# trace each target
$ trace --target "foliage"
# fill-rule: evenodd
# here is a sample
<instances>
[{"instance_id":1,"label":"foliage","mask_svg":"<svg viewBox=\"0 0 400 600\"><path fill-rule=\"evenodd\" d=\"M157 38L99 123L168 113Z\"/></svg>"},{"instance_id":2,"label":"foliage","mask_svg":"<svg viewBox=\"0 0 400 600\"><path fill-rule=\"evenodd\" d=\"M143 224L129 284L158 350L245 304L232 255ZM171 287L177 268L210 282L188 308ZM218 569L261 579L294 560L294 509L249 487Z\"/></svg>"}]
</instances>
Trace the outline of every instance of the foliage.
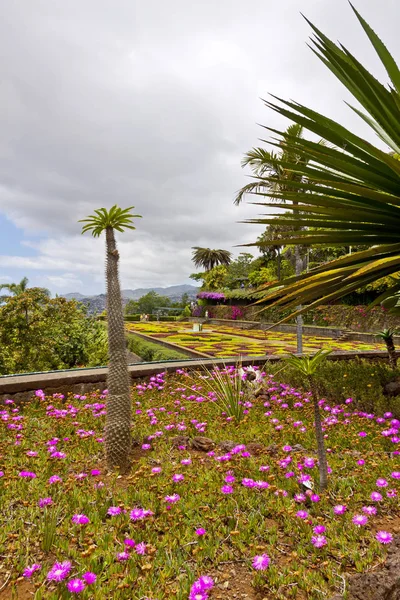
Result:
<instances>
[{"instance_id":1,"label":"foliage","mask_svg":"<svg viewBox=\"0 0 400 600\"><path fill-rule=\"evenodd\" d=\"M10 296L10 295L17 296L25 292L28 288L28 281L29 281L27 277L23 277L23 279L18 283L5 284L0 284L0 291L4 289L9 291L11 294L5 294L0 296L0 304L6 301ZM35 288L40 289L43 293L49 297L51 296L50 291L46 288Z\"/></svg>"},{"instance_id":2,"label":"foliage","mask_svg":"<svg viewBox=\"0 0 400 600\"><path fill-rule=\"evenodd\" d=\"M186 359L187 357L184 353L163 347L156 343L150 342L132 334L128 334L127 337L128 349L135 354L147 362L170 360Z\"/></svg>"},{"instance_id":3,"label":"foliage","mask_svg":"<svg viewBox=\"0 0 400 600\"><path fill-rule=\"evenodd\" d=\"M276 103L266 102L267 106L324 139L326 144L320 145L312 141L274 130L282 139L271 143L296 154L302 161L287 160L286 168L303 179L300 184L292 183L294 191L262 191L264 195L280 202L279 207L293 210L293 219L284 221L298 228L297 233L278 243L337 246L361 244L374 247L335 260L295 279L286 280L284 286L277 289L267 285L259 300L283 305L293 310L299 303L312 307L346 295L385 276L396 274L400 268L399 228L400 224L400 163L394 156L381 150L332 120L298 103L277 99ZM393 58L380 40L358 12L352 8L391 79L391 85L388 90L364 68L347 49L336 45L310 23L315 35L313 51L345 86L365 111L353 109L391 150L398 153L400 145L400 72ZM400 281L394 280L389 290L379 297L379 301L400 290ZM266 224L277 222L270 213L267 217L251 221ZM285 204L288 200L300 203L300 214ZM320 229L316 232L307 229L311 227ZM274 176L265 181L274 183ZM270 201L263 206L273 206Z\"/></svg>"},{"instance_id":4,"label":"foliage","mask_svg":"<svg viewBox=\"0 0 400 600\"><path fill-rule=\"evenodd\" d=\"M196 267L201 267L208 271L212 269L218 265L229 265L231 261L231 254L228 250L217 249L213 250L209 248L193 247L192 259Z\"/></svg>"},{"instance_id":5,"label":"foliage","mask_svg":"<svg viewBox=\"0 0 400 600\"><path fill-rule=\"evenodd\" d=\"M42 371L83 366L91 366L104 365L107 360L107 342L102 324L93 318L87 317L84 307L73 300L69 301L62 297L52 299L40 288L29 288L17 295L9 297L4 305L0 306L0 374L36 371Z\"/></svg>"},{"instance_id":6,"label":"foliage","mask_svg":"<svg viewBox=\"0 0 400 600\"><path fill-rule=\"evenodd\" d=\"M355 358L348 361L326 361L315 374L315 381L316 389L320 397L339 404L345 403L348 399L352 410L364 411L368 413L381 413L392 412L395 418L400 418L400 396L394 397L388 397L383 392L384 385L389 382L400 377L400 368L393 370L385 360L380 359L372 361L364 359ZM267 364L268 372L282 379L288 384L307 390L309 389L309 384L306 376L290 366L286 367L283 375L281 364Z\"/></svg>"},{"instance_id":7,"label":"foliage","mask_svg":"<svg viewBox=\"0 0 400 600\"><path fill-rule=\"evenodd\" d=\"M21 596L31 589L42 600L73 597L65 585L72 579L94 571L97 583L88 585L80 597L101 600L112 598L158 598L187 600L192 583L198 576L230 572L234 560L236 574L230 578L228 591L215 594L239 598L245 588L248 597L265 597L283 600L330 598L339 592L347 575L369 570L385 560L386 550L374 537L380 528L393 533L399 512L399 480L391 476L398 468L398 458L389 453L399 446L381 434L392 425L389 417L380 422L352 410L357 404L356 396L351 406L338 406L338 397L326 402L324 412L329 458L331 495L305 500L299 497L301 473L315 480L318 469L313 465L313 413L307 390L293 388L284 376L265 379L265 388L276 388L266 407L260 400L252 402L239 425L220 413L205 392L198 389L205 381L197 377L189 392L181 393L190 379L180 370L178 374L159 374L135 384L131 389L136 426L148 446L135 448L135 469L129 478L106 471L103 455L106 393L40 395L19 407L5 404L0 425L0 453L3 457L0 484L2 493L0 537L3 569L11 575L1 594ZM215 456L176 447L171 441L178 435L208 437L216 444ZM371 505L370 494L380 490L383 500L375 504L377 516L370 516L366 525L358 528L352 521L365 504ZM42 551L44 528L51 513L60 515L50 553ZM66 580L58 582L46 578L55 561L71 561L71 570ZM326 547L312 546L313 527L325 526ZM266 553L271 559L267 571L256 571L252 565L255 556ZM42 566L28 580L20 581L25 568L38 562ZM233 471L232 493L222 493L228 471ZM133 508L151 513L135 522L129 514ZM229 439L236 444L231 452L221 451L217 445ZM72 523L72 516L83 513L89 519L86 525ZM252 442L258 441L264 449L260 455L251 453ZM335 516L334 505L346 504L346 513ZM387 488L376 488L378 477L387 479ZM43 509L38 503L50 497L52 504ZM357 383L358 371L354 368L352 383ZM299 510L306 510L305 519L297 516ZM126 561L117 555L127 549ZM22 477L21 472L32 473L36 477ZM183 480L174 481L175 474L183 474ZM397 497L387 492L397 488ZM14 422L22 431L8 426ZM202 527L203 535L195 534Z\"/></svg>"},{"instance_id":8,"label":"foliage","mask_svg":"<svg viewBox=\"0 0 400 600\"><path fill-rule=\"evenodd\" d=\"M130 299L125 307L125 315L134 314L151 314L155 313L158 309L171 307L172 303L169 297L160 295L156 292L152 290L143 296L137 301Z\"/></svg>"},{"instance_id":9,"label":"foliage","mask_svg":"<svg viewBox=\"0 0 400 600\"><path fill-rule=\"evenodd\" d=\"M95 209L94 214L77 222L86 223L82 228L82 233L91 232L94 237L99 237L107 228L111 228L121 232L127 229L136 230L131 221L135 218L141 218L141 215L132 214L130 211L135 207L133 206L123 209L115 205L109 211L105 208Z\"/></svg>"},{"instance_id":10,"label":"foliage","mask_svg":"<svg viewBox=\"0 0 400 600\"><path fill-rule=\"evenodd\" d=\"M216 367L211 371L205 368L206 375L201 375L202 386L206 389L215 401L217 410L228 417L233 419L236 423L240 423L244 416L244 388L242 376L237 376L235 367L225 367L222 369Z\"/></svg>"},{"instance_id":11,"label":"foliage","mask_svg":"<svg viewBox=\"0 0 400 600\"><path fill-rule=\"evenodd\" d=\"M253 255L247 252L242 252L235 261L232 261L227 272L225 280L225 286L230 289L235 289L243 285L247 284L249 280L249 276L252 268Z\"/></svg>"}]
</instances>

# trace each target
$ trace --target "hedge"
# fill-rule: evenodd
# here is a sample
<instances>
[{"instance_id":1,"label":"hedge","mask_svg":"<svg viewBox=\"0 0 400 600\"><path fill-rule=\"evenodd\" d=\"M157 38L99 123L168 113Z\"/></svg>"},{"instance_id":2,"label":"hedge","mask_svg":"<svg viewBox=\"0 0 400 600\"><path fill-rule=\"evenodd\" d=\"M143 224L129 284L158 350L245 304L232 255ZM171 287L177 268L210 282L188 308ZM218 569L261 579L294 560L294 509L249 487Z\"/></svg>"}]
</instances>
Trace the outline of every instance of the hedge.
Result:
<instances>
[{"instance_id":1,"label":"hedge","mask_svg":"<svg viewBox=\"0 0 400 600\"><path fill-rule=\"evenodd\" d=\"M128 349L135 354L141 357L146 362L181 359L187 359L186 355L177 351L163 347L156 343L150 342L139 337L134 334L129 334L126 336Z\"/></svg>"}]
</instances>

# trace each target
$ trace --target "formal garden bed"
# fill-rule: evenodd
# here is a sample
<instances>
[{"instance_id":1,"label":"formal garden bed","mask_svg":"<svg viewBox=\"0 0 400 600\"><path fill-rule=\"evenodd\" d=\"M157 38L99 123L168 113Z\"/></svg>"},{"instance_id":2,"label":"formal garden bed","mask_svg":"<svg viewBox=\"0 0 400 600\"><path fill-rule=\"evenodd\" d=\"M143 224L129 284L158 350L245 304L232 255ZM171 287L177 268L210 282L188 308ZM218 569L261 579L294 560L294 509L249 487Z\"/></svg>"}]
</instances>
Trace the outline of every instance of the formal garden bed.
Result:
<instances>
[{"instance_id":1,"label":"formal garden bed","mask_svg":"<svg viewBox=\"0 0 400 600\"><path fill-rule=\"evenodd\" d=\"M202 332L194 332L191 328L193 324L185 323L132 323L126 324L127 331L142 333L151 337L215 357L222 358L236 356L257 356L279 354L285 354L296 351L296 334L287 332L267 331L252 329L239 329L223 325L203 325ZM343 351L362 351L383 350L383 344L346 340L342 341L321 336L304 336L303 340L304 352L316 352L319 348Z\"/></svg>"},{"instance_id":2,"label":"formal garden bed","mask_svg":"<svg viewBox=\"0 0 400 600\"><path fill-rule=\"evenodd\" d=\"M319 493L311 395L283 383L282 366L276 365L276 376L265 376L256 398L250 384L245 384L244 417L238 422L224 413L203 377L196 373L160 374L133 386L134 430L133 466L129 475L108 474L104 464L103 433L107 393L47 397L40 391L18 410L10 400L2 408L0 436L2 512L0 586L0 598L68 598L79 594L83 598L175 599L264 598L311 600L343 592L347 577L379 566L400 529L400 500L399 422L391 412L363 412L356 396L342 403L321 400L330 473L327 493ZM376 376L375 367L367 366L371 374Z\"/></svg>"}]
</instances>

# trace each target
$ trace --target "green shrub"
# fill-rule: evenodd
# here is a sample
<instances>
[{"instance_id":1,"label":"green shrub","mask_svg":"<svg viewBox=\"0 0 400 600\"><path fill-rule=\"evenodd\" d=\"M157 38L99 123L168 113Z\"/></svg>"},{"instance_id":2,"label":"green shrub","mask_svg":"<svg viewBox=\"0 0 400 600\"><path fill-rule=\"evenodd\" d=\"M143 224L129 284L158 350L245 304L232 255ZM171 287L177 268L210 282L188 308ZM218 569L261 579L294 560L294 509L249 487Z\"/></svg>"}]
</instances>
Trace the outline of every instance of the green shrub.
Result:
<instances>
[{"instance_id":1,"label":"green shrub","mask_svg":"<svg viewBox=\"0 0 400 600\"><path fill-rule=\"evenodd\" d=\"M161 346L155 342L150 342L139 337L133 334L127 334L127 344L129 350L142 358L146 362L169 360L178 360L184 358L188 358L183 353Z\"/></svg>"},{"instance_id":2,"label":"green shrub","mask_svg":"<svg viewBox=\"0 0 400 600\"><path fill-rule=\"evenodd\" d=\"M350 410L356 409L380 415L389 410L396 418L400 418L400 396L390 397L383 394L383 386L390 381L400 377L400 368L393 370L385 360L368 361L356 358L349 361L326 361L315 375L317 391L319 396L337 404L344 403L348 397L354 399L350 406ZM306 379L288 364L284 369L282 363L267 365L266 370L272 374L276 373L277 378L285 383L308 390L308 385Z\"/></svg>"},{"instance_id":3,"label":"green shrub","mask_svg":"<svg viewBox=\"0 0 400 600\"><path fill-rule=\"evenodd\" d=\"M128 322L136 322L140 321L140 314L132 314L130 315L125 315L124 320Z\"/></svg>"}]
</instances>

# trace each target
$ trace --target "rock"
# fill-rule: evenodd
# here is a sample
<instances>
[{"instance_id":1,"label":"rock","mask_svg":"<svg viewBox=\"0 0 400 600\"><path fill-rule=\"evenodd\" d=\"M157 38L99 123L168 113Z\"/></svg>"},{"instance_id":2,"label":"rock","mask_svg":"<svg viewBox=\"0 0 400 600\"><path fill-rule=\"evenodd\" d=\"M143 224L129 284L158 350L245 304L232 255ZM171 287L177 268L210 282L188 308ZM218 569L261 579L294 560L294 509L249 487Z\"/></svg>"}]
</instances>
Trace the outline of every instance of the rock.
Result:
<instances>
[{"instance_id":1,"label":"rock","mask_svg":"<svg viewBox=\"0 0 400 600\"><path fill-rule=\"evenodd\" d=\"M272 444L266 447L266 452L272 455L272 456L276 456L279 452L279 448L276 444Z\"/></svg>"},{"instance_id":2,"label":"rock","mask_svg":"<svg viewBox=\"0 0 400 600\"><path fill-rule=\"evenodd\" d=\"M210 438L199 436L192 438L191 443L192 444L190 444L193 449L206 452L210 451L215 447L215 443Z\"/></svg>"},{"instance_id":3,"label":"rock","mask_svg":"<svg viewBox=\"0 0 400 600\"><path fill-rule=\"evenodd\" d=\"M384 386L383 391L384 394L390 396L395 396L400 395L400 380L395 380L390 382L389 382Z\"/></svg>"},{"instance_id":4,"label":"rock","mask_svg":"<svg viewBox=\"0 0 400 600\"><path fill-rule=\"evenodd\" d=\"M230 452L234 447L238 445L236 442L229 440L221 442L218 445L221 450L225 452Z\"/></svg>"},{"instance_id":5,"label":"rock","mask_svg":"<svg viewBox=\"0 0 400 600\"><path fill-rule=\"evenodd\" d=\"M400 600L400 535L395 535L388 549L388 555L384 564L373 571L352 576L348 579L348 600ZM337 595L330 600L343 600L343 596Z\"/></svg>"},{"instance_id":6,"label":"rock","mask_svg":"<svg viewBox=\"0 0 400 600\"><path fill-rule=\"evenodd\" d=\"M171 442L174 447L184 446L188 447L190 442L190 440L189 436L188 436L179 435L173 438L172 438Z\"/></svg>"},{"instance_id":7,"label":"rock","mask_svg":"<svg viewBox=\"0 0 400 600\"><path fill-rule=\"evenodd\" d=\"M295 452L307 452L307 451L303 446L299 444L295 444L292 448L292 451Z\"/></svg>"},{"instance_id":8,"label":"rock","mask_svg":"<svg viewBox=\"0 0 400 600\"><path fill-rule=\"evenodd\" d=\"M255 442L251 442L246 445L246 448L249 453L250 452L251 455L257 455L261 454L264 449L264 447L262 444Z\"/></svg>"}]
</instances>

